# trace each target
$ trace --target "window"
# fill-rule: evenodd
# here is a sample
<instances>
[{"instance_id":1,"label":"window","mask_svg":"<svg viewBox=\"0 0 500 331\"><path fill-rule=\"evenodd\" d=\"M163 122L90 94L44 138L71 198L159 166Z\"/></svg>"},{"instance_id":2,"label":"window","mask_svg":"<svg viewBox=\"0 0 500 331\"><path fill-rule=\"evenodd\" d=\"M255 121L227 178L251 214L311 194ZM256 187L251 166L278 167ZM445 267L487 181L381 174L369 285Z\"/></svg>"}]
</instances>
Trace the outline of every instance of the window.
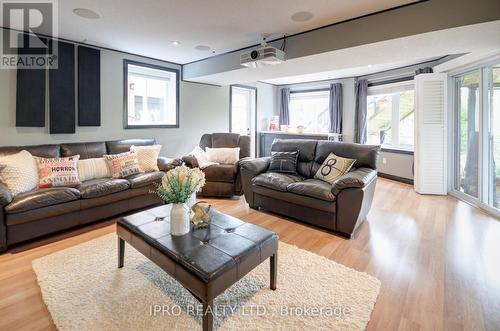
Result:
<instances>
[{"instance_id":1,"label":"window","mask_svg":"<svg viewBox=\"0 0 500 331\"><path fill-rule=\"evenodd\" d=\"M386 148L406 150L413 150L414 142L414 84L405 82L405 85L395 84L374 87L370 87L368 91L367 104L367 118L368 116L367 141L368 144L381 145Z\"/></svg>"},{"instance_id":2,"label":"window","mask_svg":"<svg viewBox=\"0 0 500 331\"><path fill-rule=\"evenodd\" d=\"M124 81L125 89L125 128L142 128L165 127L178 127L178 100L179 70L168 68L126 60L125 59L124 64L125 77Z\"/></svg>"},{"instance_id":3,"label":"window","mask_svg":"<svg viewBox=\"0 0 500 331\"><path fill-rule=\"evenodd\" d=\"M312 91L292 91L290 94L289 115L290 119L290 127L295 128L298 126L304 126L307 132L313 132L328 133L329 129L329 116L328 112L329 104L329 89L322 90Z\"/></svg>"}]
</instances>

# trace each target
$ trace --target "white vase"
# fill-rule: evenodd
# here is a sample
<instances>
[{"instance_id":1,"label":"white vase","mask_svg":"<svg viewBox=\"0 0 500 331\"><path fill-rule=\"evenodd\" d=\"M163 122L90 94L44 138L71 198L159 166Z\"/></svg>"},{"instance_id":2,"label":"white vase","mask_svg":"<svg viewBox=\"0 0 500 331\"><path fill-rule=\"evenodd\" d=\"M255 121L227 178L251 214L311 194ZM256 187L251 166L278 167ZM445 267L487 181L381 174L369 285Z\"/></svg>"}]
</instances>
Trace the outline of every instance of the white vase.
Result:
<instances>
[{"instance_id":1,"label":"white vase","mask_svg":"<svg viewBox=\"0 0 500 331\"><path fill-rule=\"evenodd\" d=\"M189 210L188 206L184 203L182 204L173 204L171 209L170 216L170 226L171 234L175 236L185 235L185 234L189 233L190 229L190 225Z\"/></svg>"},{"instance_id":2,"label":"white vase","mask_svg":"<svg viewBox=\"0 0 500 331\"><path fill-rule=\"evenodd\" d=\"M186 202L187 205L190 210L191 208L196 202L196 192L194 192L189 198Z\"/></svg>"}]
</instances>

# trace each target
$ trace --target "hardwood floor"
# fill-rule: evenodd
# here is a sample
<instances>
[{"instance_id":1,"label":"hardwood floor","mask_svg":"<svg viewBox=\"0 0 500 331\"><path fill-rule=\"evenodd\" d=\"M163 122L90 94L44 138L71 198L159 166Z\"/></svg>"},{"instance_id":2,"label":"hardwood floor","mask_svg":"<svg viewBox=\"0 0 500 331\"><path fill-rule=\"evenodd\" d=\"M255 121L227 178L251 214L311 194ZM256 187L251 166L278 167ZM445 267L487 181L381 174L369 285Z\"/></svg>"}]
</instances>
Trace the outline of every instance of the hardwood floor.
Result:
<instances>
[{"instance_id":1,"label":"hardwood floor","mask_svg":"<svg viewBox=\"0 0 500 331\"><path fill-rule=\"evenodd\" d=\"M214 208L249 222L261 225L277 232L283 241L324 256L360 271L364 271L379 278L383 284L367 330L500 330L500 221L485 214L470 206L451 197L416 195L411 186L380 178L378 183L374 202L366 223L362 227L356 239L346 240L329 233L274 215L249 209L243 200L203 199L212 203ZM55 329L41 296L31 265L33 259L115 231L115 223L111 220L92 227L71 232L18 248L0 257L0 330L27 329L34 330Z\"/></svg>"}]
</instances>

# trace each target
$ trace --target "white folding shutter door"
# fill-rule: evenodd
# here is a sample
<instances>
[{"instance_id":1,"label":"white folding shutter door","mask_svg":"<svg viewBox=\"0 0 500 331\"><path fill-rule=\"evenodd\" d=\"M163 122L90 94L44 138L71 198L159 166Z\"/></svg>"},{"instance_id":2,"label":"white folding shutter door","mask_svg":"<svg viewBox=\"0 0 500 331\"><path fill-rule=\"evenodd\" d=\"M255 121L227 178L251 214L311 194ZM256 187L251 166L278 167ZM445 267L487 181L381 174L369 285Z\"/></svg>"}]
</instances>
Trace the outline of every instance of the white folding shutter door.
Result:
<instances>
[{"instance_id":1,"label":"white folding shutter door","mask_svg":"<svg viewBox=\"0 0 500 331\"><path fill-rule=\"evenodd\" d=\"M421 194L428 194L447 195L447 74L420 74L415 77L415 94L416 110L415 114L416 118L415 133L415 179L414 183L415 191Z\"/></svg>"}]
</instances>

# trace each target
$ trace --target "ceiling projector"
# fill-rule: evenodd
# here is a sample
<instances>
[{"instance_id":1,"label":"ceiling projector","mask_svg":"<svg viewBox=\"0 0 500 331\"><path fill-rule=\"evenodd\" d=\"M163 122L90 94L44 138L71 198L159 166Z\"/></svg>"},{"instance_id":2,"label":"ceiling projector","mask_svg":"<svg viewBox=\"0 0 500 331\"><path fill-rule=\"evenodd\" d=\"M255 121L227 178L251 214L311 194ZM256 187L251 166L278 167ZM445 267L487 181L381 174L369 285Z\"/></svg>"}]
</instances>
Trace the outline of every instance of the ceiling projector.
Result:
<instances>
[{"instance_id":1,"label":"ceiling projector","mask_svg":"<svg viewBox=\"0 0 500 331\"><path fill-rule=\"evenodd\" d=\"M269 65L274 65L279 64L285 61L285 52L277 48L270 46L266 44L264 39L263 43L259 48L249 51L241 53L240 60L241 65L251 68L255 68L264 66Z\"/></svg>"}]
</instances>

